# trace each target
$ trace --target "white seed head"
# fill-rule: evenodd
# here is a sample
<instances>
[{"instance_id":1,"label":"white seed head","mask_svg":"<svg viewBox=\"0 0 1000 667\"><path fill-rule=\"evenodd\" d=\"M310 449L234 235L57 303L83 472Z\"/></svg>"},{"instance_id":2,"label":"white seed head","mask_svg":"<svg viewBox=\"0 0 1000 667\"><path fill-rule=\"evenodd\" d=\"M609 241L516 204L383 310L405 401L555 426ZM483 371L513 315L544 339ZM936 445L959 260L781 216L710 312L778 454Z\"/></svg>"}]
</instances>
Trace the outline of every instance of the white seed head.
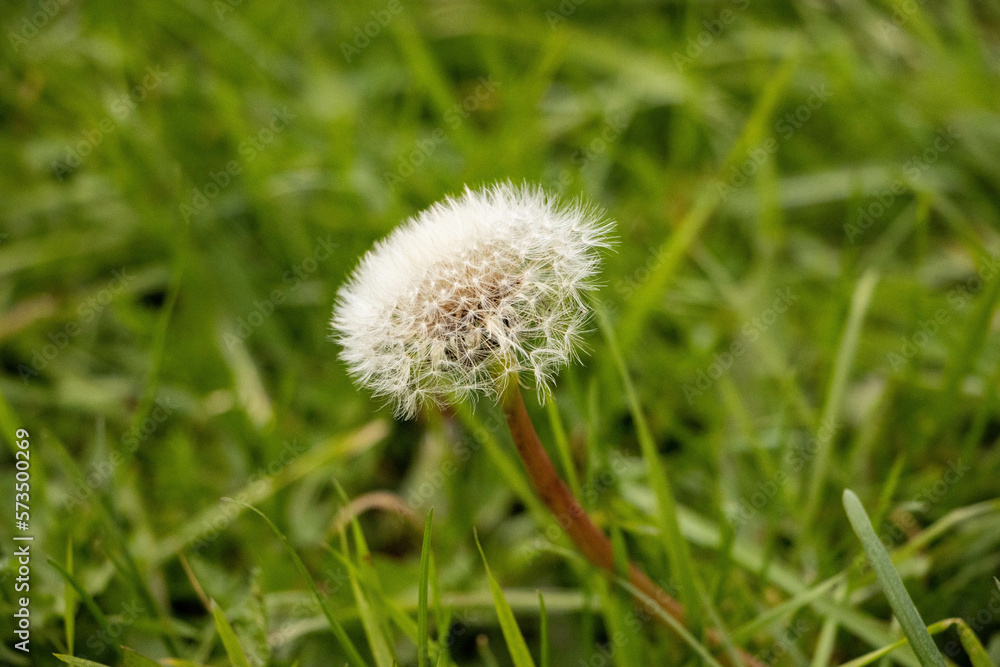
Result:
<instances>
[{"instance_id":1,"label":"white seed head","mask_svg":"<svg viewBox=\"0 0 1000 667\"><path fill-rule=\"evenodd\" d=\"M389 398L399 416L412 417L424 403L463 400L478 392L496 397L512 373L531 374L539 391L550 383L555 371L573 359L590 313L584 294L591 289L599 264L598 248L607 247L613 224L580 203L564 207L538 187L501 183L480 191L467 190L458 197L445 199L407 221L369 251L339 294L331 324L350 373L377 396Z\"/></svg>"}]
</instances>

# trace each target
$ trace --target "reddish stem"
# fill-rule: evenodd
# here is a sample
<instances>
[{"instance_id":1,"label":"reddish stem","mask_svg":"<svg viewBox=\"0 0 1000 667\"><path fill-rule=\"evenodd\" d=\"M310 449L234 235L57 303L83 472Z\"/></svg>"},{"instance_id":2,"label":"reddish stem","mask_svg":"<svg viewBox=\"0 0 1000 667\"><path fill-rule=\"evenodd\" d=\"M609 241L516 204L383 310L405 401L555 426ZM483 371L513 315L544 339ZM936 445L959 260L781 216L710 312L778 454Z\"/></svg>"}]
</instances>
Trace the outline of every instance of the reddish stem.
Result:
<instances>
[{"instance_id":1,"label":"reddish stem","mask_svg":"<svg viewBox=\"0 0 1000 667\"><path fill-rule=\"evenodd\" d=\"M536 492L577 547L590 562L611 574L615 574L614 554L610 540L594 523L560 477L540 441L525 407L517 381L509 382L502 398L502 407L513 439ZM681 623L685 623L684 607L653 581L633 563L629 563L628 572L631 584L657 604L653 605L638 597L637 602L653 615L659 617L660 611L665 612ZM748 654L738 651L744 664L753 667L764 667L761 663ZM718 631L711 630L707 634L714 645L722 642Z\"/></svg>"}]
</instances>

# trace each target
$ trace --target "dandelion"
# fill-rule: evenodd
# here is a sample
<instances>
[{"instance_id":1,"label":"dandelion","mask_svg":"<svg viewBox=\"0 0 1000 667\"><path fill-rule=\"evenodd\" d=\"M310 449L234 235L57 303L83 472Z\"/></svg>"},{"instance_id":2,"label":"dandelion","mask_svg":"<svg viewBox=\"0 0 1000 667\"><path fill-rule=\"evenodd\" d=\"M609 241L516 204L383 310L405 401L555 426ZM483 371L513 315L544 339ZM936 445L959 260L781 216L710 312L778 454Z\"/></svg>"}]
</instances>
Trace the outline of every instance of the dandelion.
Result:
<instances>
[{"instance_id":1,"label":"dandelion","mask_svg":"<svg viewBox=\"0 0 1000 667\"><path fill-rule=\"evenodd\" d=\"M615 561L611 543L563 483L539 439L524 404L519 387L521 376L529 376L542 394L560 368L576 358L591 311L586 300L600 265L599 250L608 247L612 224L596 211L581 204L563 206L539 188L502 183L480 191L466 190L461 196L438 203L406 222L368 252L338 296L332 323L346 366L359 383L390 402L399 416L412 418L425 404L455 403L481 394L498 400L526 470L537 493L578 548L592 563L614 574ZM684 619L683 607L632 564L628 573L640 604L661 620L668 614L673 624Z\"/></svg>"},{"instance_id":2,"label":"dandelion","mask_svg":"<svg viewBox=\"0 0 1000 667\"><path fill-rule=\"evenodd\" d=\"M399 416L412 417L425 403L461 401L476 395L498 397L509 380L520 373L531 376L540 392L550 385L555 372L574 358L590 312L584 295L594 287L593 278L599 267L598 249L607 246L611 225L586 206L560 206L539 188L502 184L480 191L466 190L462 196L432 206L400 227L368 253L340 294L332 325L343 348L342 356L352 374L378 397L388 398Z\"/></svg>"}]
</instances>

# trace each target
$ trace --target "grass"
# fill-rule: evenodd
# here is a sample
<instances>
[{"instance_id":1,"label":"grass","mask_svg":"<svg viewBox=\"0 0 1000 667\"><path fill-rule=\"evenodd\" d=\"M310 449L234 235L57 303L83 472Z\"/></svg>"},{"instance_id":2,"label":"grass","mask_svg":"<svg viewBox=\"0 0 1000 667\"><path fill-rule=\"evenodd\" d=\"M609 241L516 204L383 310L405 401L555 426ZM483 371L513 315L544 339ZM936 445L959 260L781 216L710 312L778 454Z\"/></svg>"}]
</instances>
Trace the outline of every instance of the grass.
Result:
<instances>
[{"instance_id":1,"label":"grass","mask_svg":"<svg viewBox=\"0 0 1000 667\"><path fill-rule=\"evenodd\" d=\"M126 5L96 2L10 5L0 23L0 364L0 507L13 511L17 428L30 432L31 655L16 651L12 623L1 624L0 664L146 664L171 658L185 665L425 664L487 665L712 664L742 649L773 665L919 665L892 613L905 596L948 665L1000 664L1000 498L1000 210L1000 10L990 3L612 3L280 4L177 1ZM529 180L602 206L619 224L598 297L608 325L589 334L583 362L563 371L548 406L529 403L540 437L616 550L701 611L685 638L637 615L626 590L583 563L529 490L497 410L486 404L400 423L347 379L326 325L336 289L364 251L402 220L450 192L498 179ZM878 570L902 583L888 599L840 501L845 487L856 493L884 552ZM18 604L12 523L0 523L0 617L11 619ZM713 629L732 643L708 656L704 634Z\"/></svg>"}]
</instances>

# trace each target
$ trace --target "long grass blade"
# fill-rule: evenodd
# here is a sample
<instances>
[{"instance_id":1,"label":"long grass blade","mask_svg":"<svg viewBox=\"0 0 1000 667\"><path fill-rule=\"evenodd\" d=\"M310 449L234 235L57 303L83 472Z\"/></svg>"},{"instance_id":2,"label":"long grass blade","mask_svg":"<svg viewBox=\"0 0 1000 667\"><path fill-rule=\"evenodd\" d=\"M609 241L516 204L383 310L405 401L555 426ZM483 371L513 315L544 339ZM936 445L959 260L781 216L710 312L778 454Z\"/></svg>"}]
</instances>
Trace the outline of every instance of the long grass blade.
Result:
<instances>
[{"instance_id":1,"label":"long grass blade","mask_svg":"<svg viewBox=\"0 0 1000 667\"><path fill-rule=\"evenodd\" d=\"M296 567L306 580L313 594L329 624L331 629L351 663L357 667L369 667L366 663L341 625L334 616L327 603L320 593L314 580L288 539L266 515L254 506L231 499L229 500L258 515L264 520L288 551Z\"/></svg>"},{"instance_id":2,"label":"long grass blade","mask_svg":"<svg viewBox=\"0 0 1000 667\"><path fill-rule=\"evenodd\" d=\"M574 465L566 432L555 400L552 396L548 396L545 405L551 428L556 451L560 462L563 468L563 472L568 485L575 497L580 498L580 485L577 473Z\"/></svg>"},{"instance_id":3,"label":"long grass blade","mask_svg":"<svg viewBox=\"0 0 1000 667\"><path fill-rule=\"evenodd\" d=\"M878 279L877 273L868 271L859 279L853 294L845 328L840 342L817 431L817 441L812 463L804 516L801 525L811 525L827 480L830 455L843 400L848 375L853 363L860 339L861 328Z\"/></svg>"},{"instance_id":4,"label":"long grass blade","mask_svg":"<svg viewBox=\"0 0 1000 667\"><path fill-rule=\"evenodd\" d=\"M211 611L217 631L220 637L229 660L234 667L250 667L249 661L242 647L239 642L231 625L227 619L224 612L214 599L210 601Z\"/></svg>"},{"instance_id":5,"label":"long grass blade","mask_svg":"<svg viewBox=\"0 0 1000 667\"><path fill-rule=\"evenodd\" d=\"M93 598L82 586L68 570L52 558L48 558L48 563L55 568L66 582L72 588L91 614L104 634L108 637L116 636L111 631L110 625L106 617ZM113 650L118 651L117 646L112 646Z\"/></svg>"},{"instance_id":6,"label":"long grass blade","mask_svg":"<svg viewBox=\"0 0 1000 667\"><path fill-rule=\"evenodd\" d=\"M740 135L731 148L724 163L720 168L718 178L701 189L684 218L657 252L657 258L649 277L636 291L626 306L616 329L625 347L631 347L642 330L647 318L657 305L657 301L680 266L682 260L722 201L719 192L719 186L737 160L742 159L747 151L761 140L767 130L767 122L782 98L800 61L799 51L796 45L774 77L769 79Z\"/></svg>"},{"instance_id":7,"label":"long grass blade","mask_svg":"<svg viewBox=\"0 0 1000 667\"><path fill-rule=\"evenodd\" d=\"M418 594L418 667L425 667L428 662L428 592L431 534L433 514L433 508L428 513L424 531L420 562L420 576Z\"/></svg>"},{"instance_id":8,"label":"long grass blade","mask_svg":"<svg viewBox=\"0 0 1000 667\"><path fill-rule=\"evenodd\" d=\"M502 632L515 667L536 667L516 620L499 584L493 575L486 560L485 555L476 534L475 540L483 561Z\"/></svg>"},{"instance_id":9,"label":"long grass blade","mask_svg":"<svg viewBox=\"0 0 1000 667\"><path fill-rule=\"evenodd\" d=\"M540 659L541 667L550 667L550 646L548 617L544 599L542 592L538 590L539 606L540 636Z\"/></svg>"},{"instance_id":10,"label":"long grass blade","mask_svg":"<svg viewBox=\"0 0 1000 667\"><path fill-rule=\"evenodd\" d=\"M976 635L962 618L953 618L940 621L927 627L927 632L932 636L936 635L953 626L959 634L959 638L969 657L973 667L996 667ZM882 647L841 665L839 667L864 667L890 654L897 649L907 644L909 640L904 638Z\"/></svg>"},{"instance_id":11,"label":"long grass blade","mask_svg":"<svg viewBox=\"0 0 1000 667\"><path fill-rule=\"evenodd\" d=\"M74 647L75 641L75 619L78 606L78 597L72 584L67 581L64 590L64 623L67 648L71 656L75 653ZM71 536L67 541L66 566L66 570L68 574L73 575L73 541Z\"/></svg>"},{"instance_id":12,"label":"long grass blade","mask_svg":"<svg viewBox=\"0 0 1000 667\"><path fill-rule=\"evenodd\" d=\"M162 667L161 664L127 647L122 647L123 655L122 667Z\"/></svg>"},{"instance_id":13,"label":"long grass blade","mask_svg":"<svg viewBox=\"0 0 1000 667\"><path fill-rule=\"evenodd\" d=\"M945 667L945 662L928 632L927 628L904 586L899 574L893 565L891 558L874 530L861 502L853 491L845 489L843 493L843 504L853 529L861 542L892 609L921 664L925 667Z\"/></svg>"},{"instance_id":14,"label":"long grass blade","mask_svg":"<svg viewBox=\"0 0 1000 667\"><path fill-rule=\"evenodd\" d=\"M616 583L628 591L636 598L641 601L651 609L655 610L655 614L672 628L700 657L704 663L710 667L722 667L705 646L682 624L670 615L658 607L655 600L650 598L624 578L616 577Z\"/></svg>"},{"instance_id":15,"label":"long grass blade","mask_svg":"<svg viewBox=\"0 0 1000 667\"><path fill-rule=\"evenodd\" d=\"M53 654L57 659L74 667L109 667L105 664L84 659L62 654Z\"/></svg>"},{"instance_id":16,"label":"long grass blade","mask_svg":"<svg viewBox=\"0 0 1000 667\"><path fill-rule=\"evenodd\" d=\"M362 583L372 590L379 589L377 578L371 564L371 555L357 517L357 513L353 511L350 515L350 523L355 545L357 568L347 567L348 577L357 606L360 619L377 667L391 667L394 661L389 644L390 638L387 634L388 619L378 612L386 610L391 604L372 605ZM334 479L334 484L346 508L351 506L350 499L338 481ZM340 537L342 550L349 562L350 554L346 532L341 530Z\"/></svg>"},{"instance_id":17,"label":"long grass blade","mask_svg":"<svg viewBox=\"0 0 1000 667\"><path fill-rule=\"evenodd\" d=\"M687 611L690 624L694 627L698 626L700 602L695 579L695 573L688 545L681 532L676 501L668 478L642 410L637 393L629 375L613 329L602 309L597 308L597 323L606 339L613 363L617 367L635 427L643 458L646 464L650 483L657 499L657 517L674 579L679 583L681 600Z\"/></svg>"}]
</instances>

